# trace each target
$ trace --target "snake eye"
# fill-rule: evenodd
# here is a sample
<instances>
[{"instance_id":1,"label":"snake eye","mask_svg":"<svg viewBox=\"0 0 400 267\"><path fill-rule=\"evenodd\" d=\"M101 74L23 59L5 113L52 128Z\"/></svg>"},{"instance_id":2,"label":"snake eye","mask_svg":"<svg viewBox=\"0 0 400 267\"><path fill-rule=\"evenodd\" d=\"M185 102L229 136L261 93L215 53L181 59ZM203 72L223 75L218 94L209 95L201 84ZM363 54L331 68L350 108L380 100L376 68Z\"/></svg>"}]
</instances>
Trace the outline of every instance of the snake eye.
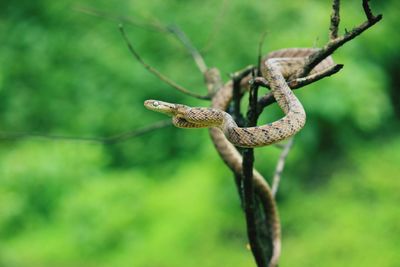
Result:
<instances>
[{"instance_id":1,"label":"snake eye","mask_svg":"<svg viewBox=\"0 0 400 267\"><path fill-rule=\"evenodd\" d=\"M153 106L157 107L158 105L159 107L159 102L158 101L154 101L153 104Z\"/></svg>"}]
</instances>

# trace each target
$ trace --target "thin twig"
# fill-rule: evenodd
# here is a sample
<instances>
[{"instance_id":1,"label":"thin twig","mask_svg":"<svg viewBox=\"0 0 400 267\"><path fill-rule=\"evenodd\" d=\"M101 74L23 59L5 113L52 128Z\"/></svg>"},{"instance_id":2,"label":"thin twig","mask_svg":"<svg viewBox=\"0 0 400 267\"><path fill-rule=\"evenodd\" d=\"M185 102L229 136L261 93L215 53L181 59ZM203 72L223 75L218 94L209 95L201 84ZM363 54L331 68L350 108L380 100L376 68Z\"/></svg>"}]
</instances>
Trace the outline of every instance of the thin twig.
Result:
<instances>
[{"instance_id":1,"label":"thin twig","mask_svg":"<svg viewBox=\"0 0 400 267\"><path fill-rule=\"evenodd\" d=\"M143 29L149 30L167 33L168 31L169 30L158 23L153 22L153 23L149 22L145 23L139 22L127 17L118 15L115 15L92 8L79 6L74 6L76 7L72 8L79 12L89 15L94 16L105 19L111 20L120 23L124 22L123 23L132 25L136 27L145 28Z\"/></svg>"},{"instance_id":2,"label":"thin twig","mask_svg":"<svg viewBox=\"0 0 400 267\"><path fill-rule=\"evenodd\" d=\"M261 75L262 54L262 50L263 46L267 33L268 32L264 31L260 38L258 50L257 69L257 76Z\"/></svg>"},{"instance_id":3,"label":"thin twig","mask_svg":"<svg viewBox=\"0 0 400 267\"><path fill-rule=\"evenodd\" d=\"M272 182L272 188L271 190L274 197L275 197L280 183L281 177L281 175L283 171L286 159L288 155L293 144L293 137L288 140L288 141L284 146L277 163L273 177Z\"/></svg>"},{"instance_id":4,"label":"thin twig","mask_svg":"<svg viewBox=\"0 0 400 267\"><path fill-rule=\"evenodd\" d=\"M338 29L340 21L340 0L333 0L332 9L331 19L330 26L330 39L332 40L338 37Z\"/></svg>"},{"instance_id":5,"label":"thin twig","mask_svg":"<svg viewBox=\"0 0 400 267\"><path fill-rule=\"evenodd\" d=\"M280 143L276 143L272 145L277 148L282 150L283 149L285 148L285 145Z\"/></svg>"},{"instance_id":6,"label":"thin twig","mask_svg":"<svg viewBox=\"0 0 400 267\"><path fill-rule=\"evenodd\" d=\"M196 64L200 71L204 74L208 68L203 58L198 50L193 45L190 40L186 35L178 26L174 25L171 25L166 28L177 37L186 48L193 58Z\"/></svg>"},{"instance_id":7,"label":"thin twig","mask_svg":"<svg viewBox=\"0 0 400 267\"><path fill-rule=\"evenodd\" d=\"M23 139L39 138L42 139L60 140L71 141L81 141L86 142L103 143L104 139L100 137L82 137L72 136L56 135L46 134L31 132L0 132L0 140L3 141L19 141Z\"/></svg>"},{"instance_id":8,"label":"thin twig","mask_svg":"<svg viewBox=\"0 0 400 267\"><path fill-rule=\"evenodd\" d=\"M247 76L251 74L255 68L255 66L251 65L250 65L240 70L235 72L231 74L230 75L231 79L240 81L246 77Z\"/></svg>"},{"instance_id":9,"label":"thin twig","mask_svg":"<svg viewBox=\"0 0 400 267\"><path fill-rule=\"evenodd\" d=\"M129 50L131 53L135 58L140 63L151 73L160 79L160 80L169 85L173 88L185 94L196 98L201 99L209 100L211 98L207 95L205 96L192 92L178 84L173 81L148 64L143 60L133 47L128 38L126 34L122 24L120 24L119 27L121 33L127 45Z\"/></svg>"},{"instance_id":10,"label":"thin twig","mask_svg":"<svg viewBox=\"0 0 400 267\"><path fill-rule=\"evenodd\" d=\"M289 87L293 90L298 89L307 85L313 83L326 77L328 77L338 72L343 68L343 64L337 64L325 69L324 71L313 74L306 77L300 78L295 79L287 83ZM262 113L264 108L272 104L276 101L272 93L270 92L258 99L258 106L257 111L259 115ZM269 88L268 82L264 78L256 77L255 82L259 85L261 85Z\"/></svg>"},{"instance_id":11,"label":"thin twig","mask_svg":"<svg viewBox=\"0 0 400 267\"><path fill-rule=\"evenodd\" d=\"M153 131L156 130L167 127L172 125L172 119L169 119L165 120L159 121L149 125L144 126L144 127L123 133L115 135L105 138L103 142L106 144L114 144L116 143L125 141L132 138L140 136Z\"/></svg>"},{"instance_id":12,"label":"thin twig","mask_svg":"<svg viewBox=\"0 0 400 267\"><path fill-rule=\"evenodd\" d=\"M149 23L144 23L133 20L127 17L116 15L109 14L92 8L83 7L75 7L75 10L86 14L119 22L119 23L124 22L122 23L130 24L134 26L144 28L148 30L153 30L165 33L170 33L174 35L185 47L195 60L196 64L203 74L207 68L204 60L198 50L194 47L189 39L186 35L178 26L174 25L163 26L162 24L157 22Z\"/></svg>"},{"instance_id":13,"label":"thin twig","mask_svg":"<svg viewBox=\"0 0 400 267\"><path fill-rule=\"evenodd\" d=\"M89 142L105 144L116 144L114 143L125 141L131 138L137 137L158 129L164 128L173 124L170 119L167 120L159 121L153 124L148 125L141 128L120 134L107 137L83 137L73 136L55 135L38 133L20 132L0 132L0 141L18 141L23 139L34 138L49 139L54 140L77 141Z\"/></svg>"},{"instance_id":14,"label":"thin twig","mask_svg":"<svg viewBox=\"0 0 400 267\"><path fill-rule=\"evenodd\" d=\"M315 82L326 77L328 77L336 73L342 69L343 68L343 64L336 64L334 65L329 67L320 72L305 77L299 78L298 78L288 81L287 84L292 90L300 88ZM256 84L261 87L270 88L268 81L263 77L255 77L254 79L249 81Z\"/></svg>"},{"instance_id":15,"label":"thin twig","mask_svg":"<svg viewBox=\"0 0 400 267\"><path fill-rule=\"evenodd\" d=\"M288 86L292 89L298 89L305 86L320 80L322 79L333 75L340 71L344 66L343 64L336 64L327 68L321 72L316 73L305 77L297 78L288 82Z\"/></svg>"}]
</instances>

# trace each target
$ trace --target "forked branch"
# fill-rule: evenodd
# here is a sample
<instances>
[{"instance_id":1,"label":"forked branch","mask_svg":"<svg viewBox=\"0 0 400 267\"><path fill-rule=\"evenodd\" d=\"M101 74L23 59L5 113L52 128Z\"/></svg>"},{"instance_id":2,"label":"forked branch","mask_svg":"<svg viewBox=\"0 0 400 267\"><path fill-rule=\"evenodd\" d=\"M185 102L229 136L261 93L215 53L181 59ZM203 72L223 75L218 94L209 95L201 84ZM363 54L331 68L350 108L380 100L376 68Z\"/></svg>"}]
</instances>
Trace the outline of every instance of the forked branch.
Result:
<instances>
[{"instance_id":1,"label":"forked branch","mask_svg":"<svg viewBox=\"0 0 400 267\"><path fill-rule=\"evenodd\" d=\"M303 77L309 74L312 69L323 60L333 53L337 49L349 41L353 39L374 25L382 19L382 15L380 14L376 16L373 15L368 3L368 0L363 0L362 4L363 6L364 12L367 18L367 21L347 32L342 36L336 37L328 42L325 46L315 53L309 56L306 63L305 67L297 73L296 77ZM335 33L339 25L340 18L339 15L339 0L334 0L333 9L333 13L337 18L337 23L335 20L331 21L331 27ZM331 37L334 37L336 34L331 33Z\"/></svg>"}]
</instances>

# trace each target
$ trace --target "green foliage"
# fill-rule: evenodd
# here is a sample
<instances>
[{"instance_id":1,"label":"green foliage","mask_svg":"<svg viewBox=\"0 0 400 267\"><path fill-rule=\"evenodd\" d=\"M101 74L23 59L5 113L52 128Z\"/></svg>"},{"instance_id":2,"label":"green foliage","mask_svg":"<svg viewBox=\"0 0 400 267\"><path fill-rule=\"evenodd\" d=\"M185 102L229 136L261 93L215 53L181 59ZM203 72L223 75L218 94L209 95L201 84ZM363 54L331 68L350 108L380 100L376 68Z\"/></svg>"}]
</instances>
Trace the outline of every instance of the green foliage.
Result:
<instances>
[{"instance_id":1,"label":"green foliage","mask_svg":"<svg viewBox=\"0 0 400 267\"><path fill-rule=\"evenodd\" d=\"M0 142L0 266L141 266L253 266L251 255L246 249L245 223L231 175L217 156L205 130L188 131L170 127L112 146L76 142L34 139L17 142ZM396 77L399 72L398 1L371 1L373 10L384 14L384 20L336 52L333 58L346 66L340 73L296 92L309 112L307 125L297 138L288 160L278 198L283 226L283 249L282 266L336 266L397 266L399 261L400 235L398 206L400 147L397 98ZM164 118L143 108L143 100L153 98L196 105L207 103L184 97L159 81L133 59L120 35L115 21L78 12L79 1L6 1L0 2L0 31L3 37L0 52L0 131L58 134L73 136L107 136L134 129ZM325 1L257 1L250 3L238 0L222 1L137 1L115 4L102 0L87 5L111 15L126 16L138 22L155 22L179 25L203 53L208 64L220 68L222 73L230 73L256 61L259 37L266 30L265 51L289 47L322 46L327 40L331 4ZM126 24L126 31L143 58L174 80L198 93L205 92L202 78L186 51L172 35ZM341 33L364 21L359 1L343 1ZM272 147L257 150L257 167L267 175L272 173L279 150ZM261 121L271 120L281 115L277 107L266 109Z\"/></svg>"}]
</instances>

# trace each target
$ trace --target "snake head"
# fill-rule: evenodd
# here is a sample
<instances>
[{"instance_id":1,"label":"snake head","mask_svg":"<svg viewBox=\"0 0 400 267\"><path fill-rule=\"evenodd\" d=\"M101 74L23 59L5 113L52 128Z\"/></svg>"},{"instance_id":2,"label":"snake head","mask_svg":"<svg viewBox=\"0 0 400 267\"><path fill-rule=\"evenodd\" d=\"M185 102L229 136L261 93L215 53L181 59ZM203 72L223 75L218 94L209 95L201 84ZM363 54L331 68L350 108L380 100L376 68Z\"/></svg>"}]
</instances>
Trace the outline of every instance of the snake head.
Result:
<instances>
[{"instance_id":1,"label":"snake head","mask_svg":"<svg viewBox=\"0 0 400 267\"><path fill-rule=\"evenodd\" d=\"M154 111L172 116L173 116L176 114L177 110L177 105L175 104L170 103L157 100L147 100L144 102L144 106L148 109Z\"/></svg>"}]
</instances>

